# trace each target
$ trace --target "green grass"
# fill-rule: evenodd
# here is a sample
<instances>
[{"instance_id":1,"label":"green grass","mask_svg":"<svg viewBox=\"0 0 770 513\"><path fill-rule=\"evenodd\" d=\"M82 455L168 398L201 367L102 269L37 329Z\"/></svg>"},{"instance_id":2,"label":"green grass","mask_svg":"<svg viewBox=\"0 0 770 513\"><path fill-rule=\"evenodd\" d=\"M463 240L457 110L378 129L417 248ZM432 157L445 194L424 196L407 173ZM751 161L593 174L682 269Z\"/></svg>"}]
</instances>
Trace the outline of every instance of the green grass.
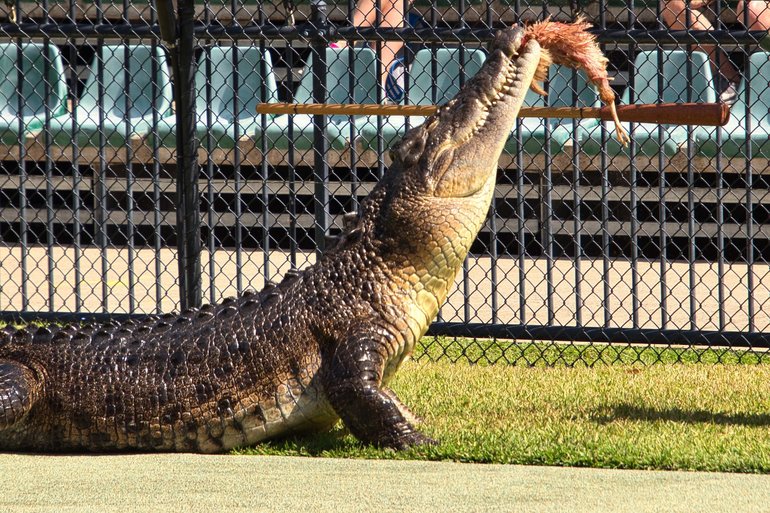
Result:
<instances>
[{"instance_id":1,"label":"green grass","mask_svg":"<svg viewBox=\"0 0 770 513\"><path fill-rule=\"evenodd\" d=\"M361 445L338 424L332 432L271 442L239 451L244 454L270 454L365 458L423 459L473 462L585 466L613 468L669 469L745 472L770 472L770 365L707 365L686 363L693 361L715 361L724 355L684 350L674 353L679 364L641 365L617 364L613 365L538 367L502 365L472 365L466 361L406 362L391 385L406 404L425 419L422 431L442 442L437 446L397 452Z\"/></svg>"},{"instance_id":2,"label":"green grass","mask_svg":"<svg viewBox=\"0 0 770 513\"><path fill-rule=\"evenodd\" d=\"M482 340L441 337L424 337L415 349L414 358L419 361L464 361L476 364L515 364L531 366L570 366L581 365L590 366L611 364L702 363L747 364L770 363L770 354L762 350L748 350L737 348L717 348L660 346L637 344L574 344L504 340Z\"/></svg>"}]
</instances>

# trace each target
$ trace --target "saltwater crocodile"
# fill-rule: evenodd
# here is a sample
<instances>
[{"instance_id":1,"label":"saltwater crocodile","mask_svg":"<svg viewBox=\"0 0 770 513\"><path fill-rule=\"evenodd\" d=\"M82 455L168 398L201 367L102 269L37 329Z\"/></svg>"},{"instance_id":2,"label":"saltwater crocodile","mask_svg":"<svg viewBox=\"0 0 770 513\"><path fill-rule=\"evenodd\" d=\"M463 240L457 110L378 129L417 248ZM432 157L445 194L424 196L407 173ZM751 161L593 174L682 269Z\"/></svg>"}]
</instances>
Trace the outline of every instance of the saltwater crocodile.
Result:
<instances>
[{"instance_id":1,"label":"saltwater crocodile","mask_svg":"<svg viewBox=\"0 0 770 513\"><path fill-rule=\"evenodd\" d=\"M49 451L95 451L138 450L217 452L296 432L327 429L340 419L360 441L398 449L433 441L413 428L413 417L386 384L437 314L472 243L485 220L494 190L498 160L527 90L546 54L534 39L525 42L522 28L501 31L492 42L486 63L461 91L423 124L407 132L400 143L391 150L392 166L361 206L359 214L347 217L341 240L303 272L289 273L280 284L211 306L136 323L97 326L4 330L0 336L0 450Z\"/></svg>"}]
</instances>

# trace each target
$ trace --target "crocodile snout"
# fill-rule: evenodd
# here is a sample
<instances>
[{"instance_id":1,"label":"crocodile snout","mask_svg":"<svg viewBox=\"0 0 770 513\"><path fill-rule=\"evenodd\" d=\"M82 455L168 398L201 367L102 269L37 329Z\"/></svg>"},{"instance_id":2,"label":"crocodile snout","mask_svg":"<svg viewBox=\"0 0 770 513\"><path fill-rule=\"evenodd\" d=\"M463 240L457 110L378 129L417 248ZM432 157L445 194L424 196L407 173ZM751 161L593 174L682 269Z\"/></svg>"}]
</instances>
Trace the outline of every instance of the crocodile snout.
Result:
<instances>
[{"instance_id":1,"label":"crocodile snout","mask_svg":"<svg viewBox=\"0 0 770 513\"><path fill-rule=\"evenodd\" d=\"M525 38L525 30L520 27L515 27L508 30L500 30L496 32L494 41L491 46L491 51L499 49L509 58L515 58L518 54L521 48Z\"/></svg>"}]
</instances>

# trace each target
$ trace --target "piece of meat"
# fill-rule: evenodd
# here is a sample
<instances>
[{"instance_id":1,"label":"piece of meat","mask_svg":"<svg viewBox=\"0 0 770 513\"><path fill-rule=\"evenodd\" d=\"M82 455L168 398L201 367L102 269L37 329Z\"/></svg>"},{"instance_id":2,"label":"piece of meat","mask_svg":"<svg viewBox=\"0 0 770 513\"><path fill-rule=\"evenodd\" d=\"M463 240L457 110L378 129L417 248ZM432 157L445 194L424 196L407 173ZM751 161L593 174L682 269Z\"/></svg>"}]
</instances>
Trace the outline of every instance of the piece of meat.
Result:
<instances>
[{"instance_id":1,"label":"piece of meat","mask_svg":"<svg viewBox=\"0 0 770 513\"><path fill-rule=\"evenodd\" d=\"M547 53L541 61L541 65L536 73L535 81L543 81L547 75L547 69L551 62L567 66L576 69L583 69L586 73L589 80L598 88L600 99L610 108L616 128L618 140L625 146L630 140L628 134L621 124L615 106L615 94L610 86L607 71L608 59L604 56L597 43L595 36L587 31L592 25L580 16L574 23L564 23L547 20L535 23L526 27L524 44L528 38L535 39ZM545 94L539 84L533 82L532 89L540 94Z\"/></svg>"}]
</instances>

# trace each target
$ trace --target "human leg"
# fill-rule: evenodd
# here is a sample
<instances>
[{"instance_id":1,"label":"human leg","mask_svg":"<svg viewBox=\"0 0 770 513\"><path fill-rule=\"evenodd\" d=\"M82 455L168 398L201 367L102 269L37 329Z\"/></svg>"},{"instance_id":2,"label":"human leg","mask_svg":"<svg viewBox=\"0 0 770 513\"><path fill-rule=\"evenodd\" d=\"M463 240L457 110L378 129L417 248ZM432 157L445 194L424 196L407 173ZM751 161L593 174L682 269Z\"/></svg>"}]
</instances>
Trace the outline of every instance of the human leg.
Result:
<instances>
[{"instance_id":1,"label":"human leg","mask_svg":"<svg viewBox=\"0 0 770 513\"><path fill-rule=\"evenodd\" d=\"M379 0L380 16L379 27L403 27L405 18L404 5L404 0ZM377 9L376 0L359 0L353 12L352 25L359 27L371 27L377 25ZM381 44L380 58L382 63L382 70L381 83L384 84L389 70L404 46L403 41L388 41ZM339 41L335 43L338 47L343 48L347 46L347 41Z\"/></svg>"},{"instance_id":2,"label":"human leg","mask_svg":"<svg viewBox=\"0 0 770 513\"><path fill-rule=\"evenodd\" d=\"M705 13L697 9L687 9L685 0L667 0L662 7L662 17L667 26L673 30L684 30L688 28L692 30L713 30L713 25ZM708 54L713 68L717 74L729 83L737 83L740 79L740 73L731 63L726 55L722 54L715 45L698 45L698 47ZM767 4L763 1L758 3Z\"/></svg>"},{"instance_id":3,"label":"human leg","mask_svg":"<svg viewBox=\"0 0 770 513\"><path fill-rule=\"evenodd\" d=\"M736 10L737 17L739 21L746 23L749 30L770 30L770 1L762 0L748 0L750 1L739 0Z\"/></svg>"}]
</instances>

